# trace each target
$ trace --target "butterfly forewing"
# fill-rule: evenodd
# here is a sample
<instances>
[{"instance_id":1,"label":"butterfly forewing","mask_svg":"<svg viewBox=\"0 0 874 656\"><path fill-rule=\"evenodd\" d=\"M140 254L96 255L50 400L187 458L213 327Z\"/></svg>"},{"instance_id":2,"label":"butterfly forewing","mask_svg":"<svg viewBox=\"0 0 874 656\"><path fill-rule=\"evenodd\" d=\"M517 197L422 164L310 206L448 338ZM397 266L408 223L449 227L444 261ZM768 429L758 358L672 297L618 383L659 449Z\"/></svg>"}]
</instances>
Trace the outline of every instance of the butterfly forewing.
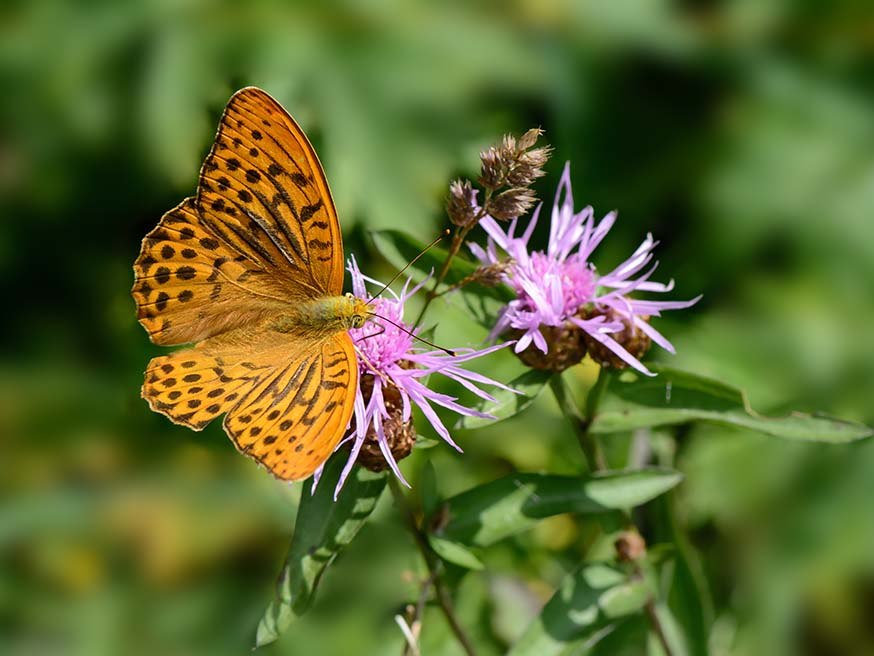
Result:
<instances>
[{"instance_id":1,"label":"butterfly forewing","mask_svg":"<svg viewBox=\"0 0 874 656\"><path fill-rule=\"evenodd\" d=\"M215 143L202 168L198 200L204 221L238 250L263 263L287 289L290 295L338 294L342 292L343 272L342 237L328 186L315 152L301 129L276 101L260 89L246 88L234 94L224 111Z\"/></svg>"},{"instance_id":2,"label":"butterfly forewing","mask_svg":"<svg viewBox=\"0 0 874 656\"><path fill-rule=\"evenodd\" d=\"M137 304L137 316L155 344L169 345L195 342L242 326L255 324L278 309L284 302L281 289L258 261L250 258L233 248L201 222L194 200L189 198L163 216L158 226L146 236L134 266L136 280L131 292Z\"/></svg>"}]
</instances>

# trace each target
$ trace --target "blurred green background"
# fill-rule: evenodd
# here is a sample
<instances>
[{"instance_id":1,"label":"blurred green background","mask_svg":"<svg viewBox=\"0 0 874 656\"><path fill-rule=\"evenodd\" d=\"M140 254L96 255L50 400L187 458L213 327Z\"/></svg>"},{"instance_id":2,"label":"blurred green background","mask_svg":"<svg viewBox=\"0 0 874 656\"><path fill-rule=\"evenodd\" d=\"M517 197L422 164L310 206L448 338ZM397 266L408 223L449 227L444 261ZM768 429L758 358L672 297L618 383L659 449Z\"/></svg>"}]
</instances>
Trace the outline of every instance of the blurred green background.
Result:
<instances>
[{"instance_id":1,"label":"blurred green background","mask_svg":"<svg viewBox=\"0 0 874 656\"><path fill-rule=\"evenodd\" d=\"M246 654L284 556L300 486L283 487L236 453L218 425L196 435L150 412L138 393L147 359L159 353L136 323L129 289L140 240L165 211L193 192L222 107L235 88L254 83L278 98L306 129L323 160L343 223L347 246L373 274L392 273L368 243L367 230L396 226L428 239L443 226L442 200L451 175L476 173L478 151L506 132L541 125L556 151L539 194L550 202L564 161L570 158L577 208L591 202L599 215L618 207L621 218L595 259L602 268L620 262L650 230L660 241L661 279L677 279L676 299L705 294L698 306L657 322L679 349L671 363L745 387L759 412L819 411L874 424L874 14L869 3L774 0L425 2L352 1L315 4L254 1L67 2L8 0L0 8L0 284L6 308L0 326L0 654ZM725 428L702 426L682 432L676 458L687 478L675 498L712 596L711 650L716 654L874 654L874 441L839 447L791 444ZM352 549L330 570L313 611L267 654L399 654L403 643L392 617L414 593L418 564L411 544L385 500ZM490 573L466 578L458 610L485 653L498 653L512 626L504 599L542 600L583 551L587 527L561 517L484 555ZM545 399L513 422L458 436L464 456L442 446L429 452L445 495L513 470L577 472L577 450L556 410ZM444 319L436 338L449 346L480 343L485 335L452 306L437 303L431 319ZM436 614L424 626L424 654L458 654ZM482 369L500 377L508 362L498 358ZM413 480L423 460L418 454L403 466ZM581 389L593 372L581 367Z\"/></svg>"}]
</instances>

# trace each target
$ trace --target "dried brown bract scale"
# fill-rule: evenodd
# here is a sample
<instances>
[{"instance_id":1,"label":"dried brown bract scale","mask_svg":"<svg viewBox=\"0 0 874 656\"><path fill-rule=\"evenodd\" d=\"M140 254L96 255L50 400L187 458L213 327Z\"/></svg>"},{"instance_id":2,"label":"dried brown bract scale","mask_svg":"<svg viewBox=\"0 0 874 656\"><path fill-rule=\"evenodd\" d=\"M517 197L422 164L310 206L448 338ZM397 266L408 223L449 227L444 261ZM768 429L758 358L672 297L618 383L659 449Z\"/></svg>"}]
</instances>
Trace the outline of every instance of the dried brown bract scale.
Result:
<instances>
[{"instance_id":1,"label":"dried brown bract scale","mask_svg":"<svg viewBox=\"0 0 874 656\"><path fill-rule=\"evenodd\" d=\"M416 433L412 418L405 422L403 418L403 402L398 388L390 383L382 387L382 394L386 410L389 414L388 418L383 419L383 429L390 450L396 462L410 456L416 440ZM381 450L375 429L371 426L368 431L356 462L373 472L385 471L389 465ZM365 402L368 402L373 391L374 379L373 374L366 373L361 376L360 386ZM408 361L404 361L401 366L406 369L413 369L413 364ZM354 418L349 432L354 433L355 425Z\"/></svg>"},{"instance_id":2,"label":"dried brown bract scale","mask_svg":"<svg viewBox=\"0 0 874 656\"><path fill-rule=\"evenodd\" d=\"M541 326L540 330L544 337L548 346L548 352L544 353L532 343L526 348L516 354L523 363L532 368L560 372L582 361L586 354L586 344L584 340L585 332L568 320L559 326ZM518 339L523 335L524 331L512 328L506 335L511 339Z\"/></svg>"},{"instance_id":3,"label":"dried brown bract scale","mask_svg":"<svg viewBox=\"0 0 874 656\"><path fill-rule=\"evenodd\" d=\"M633 324L630 320L611 309L600 310L596 307L581 311L580 316L587 320L600 316L604 316L608 322L619 322L624 326L621 331L609 334L611 338L635 358L639 360L647 353L651 345L651 339L643 330ZM628 362L620 357L607 347L589 335L585 334L585 344L591 358L602 367L623 369L629 366ZM648 321L648 317L640 316L639 320Z\"/></svg>"}]
</instances>

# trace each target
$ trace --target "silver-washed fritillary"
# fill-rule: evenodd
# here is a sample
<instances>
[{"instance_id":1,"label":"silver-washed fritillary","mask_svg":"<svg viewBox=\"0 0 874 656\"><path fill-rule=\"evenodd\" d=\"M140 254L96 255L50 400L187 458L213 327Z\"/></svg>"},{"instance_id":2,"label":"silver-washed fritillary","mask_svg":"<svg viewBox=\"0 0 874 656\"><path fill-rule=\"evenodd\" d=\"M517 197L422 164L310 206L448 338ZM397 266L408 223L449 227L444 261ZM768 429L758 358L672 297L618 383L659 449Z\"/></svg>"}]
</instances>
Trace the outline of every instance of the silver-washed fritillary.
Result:
<instances>
[{"instance_id":1,"label":"silver-washed fritillary","mask_svg":"<svg viewBox=\"0 0 874 656\"><path fill-rule=\"evenodd\" d=\"M134 266L135 282L132 291L139 321L156 345L195 344L190 347L150 360L141 393L153 410L197 431L224 413L224 428L239 450L263 464L279 479L296 480L310 476L331 454L350 422L358 381L358 364L348 328L361 326L368 315L365 301L342 293L344 258L340 226L324 172L307 137L280 104L259 88L247 87L233 94L224 112L213 146L202 167L196 196L186 199L163 216L157 227L146 236Z\"/></svg>"}]
</instances>

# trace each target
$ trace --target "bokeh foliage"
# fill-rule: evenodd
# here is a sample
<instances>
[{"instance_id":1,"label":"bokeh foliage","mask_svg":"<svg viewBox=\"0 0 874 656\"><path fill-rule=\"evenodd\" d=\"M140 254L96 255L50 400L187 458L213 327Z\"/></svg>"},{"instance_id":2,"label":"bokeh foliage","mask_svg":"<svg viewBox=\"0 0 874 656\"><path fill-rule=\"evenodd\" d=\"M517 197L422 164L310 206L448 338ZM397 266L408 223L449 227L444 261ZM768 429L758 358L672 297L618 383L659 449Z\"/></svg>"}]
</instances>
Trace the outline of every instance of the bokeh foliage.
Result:
<instances>
[{"instance_id":1,"label":"bokeh foliage","mask_svg":"<svg viewBox=\"0 0 874 656\"><path fill-rule=\"evenodd\" d=\"M399 228L428 239L443 225L441 203L451 174L474 172L477 151L503 133L541 125L557 152L541 188L548 201L564 160L570 158L577 203L621 214L597 261L603 268L620 261L649 230L660 239L661 274L678 282L677 299L705 293L697 308L659 321L680 352L669 362L746 388L755 409L773 415L796 407L874 424L874 348L869 327L874 319L874 79L869 3L732 0L710 2L526 0L471 3L346 2L342 3L7 1L0 10L0 286L7 305L0 327L0 653L238 653L249 648L288 541L300 486L285 489L238 455L217 426L196 435L150 413L137 394L147 359L158 353L137 325L128 291L139 241L165 210L192 192L223 102L240 85L259 84L285 104L312 137L330 179L350 251L374 274L391 272L369 241L368 231ZM689 576L705 581L714 605L699 613L713 653L864 653L874 650L870 617L874 609L874 443L822 446L777 441L730 428L701 424L657 451L658 460L684 471L685 482L646 511L651 519L670 503L690 536ZM414 593L419 564L389 504L384 504L325 580L312 611L267 653L400 653L401 636L391 617ZM499 653L590 545L592 529L559 516L483 552L488 575L466 577L456 605L485 653ZM440 492L446 497L513 471L577 474L580 457L552 403L544 399L510 422L458 434L464 457L444 447L429 450ZM486 332L451 303L434 307L438 342L478 345ZM428 615L422 645L425 654L457 653L440 621ZM496 358L490 373L509 380L519 371L510 358ZM608 441L614 458L622 459L634 437L619 434ZM594 382L593 370L580 366L573 374L581 388ZM678 528L653 522L652 535L666 540ZM422 465L419 453L403 465L413 480Z\"/></svg>"}]
</instances>

